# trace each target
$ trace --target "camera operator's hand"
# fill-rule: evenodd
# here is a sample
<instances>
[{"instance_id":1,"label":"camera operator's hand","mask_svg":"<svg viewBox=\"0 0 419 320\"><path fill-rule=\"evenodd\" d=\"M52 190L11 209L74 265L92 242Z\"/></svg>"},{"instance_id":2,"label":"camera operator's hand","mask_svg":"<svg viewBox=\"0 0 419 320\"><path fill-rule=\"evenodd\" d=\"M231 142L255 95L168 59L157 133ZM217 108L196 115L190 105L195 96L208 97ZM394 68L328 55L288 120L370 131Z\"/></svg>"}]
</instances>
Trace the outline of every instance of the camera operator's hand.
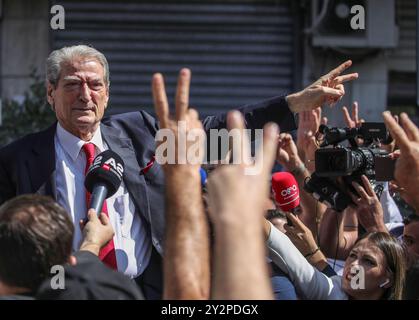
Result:
<instances>
[{"instance_id":1,"label":"camera operator's hand","mask_svg":"<svg viewBox=\"0 0 419 320\"><path fill-rule=\"evenodd\" d=\"M396 142L394 138L391 142L392 143L386 144L380 143L380 148L384 150L390 154L392 154L395 150L396 146ZM399 122L399 117L396 115L394 115L394 119L398 124Z\"/></svg>"},{"instance_id":2,"label":"camera operator's hand","mask_svg":"<svg viewBox=\"0 0 419 320\"><path fill-rule=\"evenodd\" d=\"M299 92L287 96L286 98L291 111L296 113L304 111L308 111L322 106L326 103L330 105L333 105L342 98L345 93L345 91L343 83L345 82L354 80L358 78L358 73L353 73L345 75L341 75L341 73L352 65L352 61L348 60L322 77L306 88Z\"/></svg>"},{"instance_id":3,"label":"camera operator's hand","mask_svg":"<svg viewBox=\"0 0 419 320\"><path fill-rule=\"evenodd\" d=\"M293 171L297 168L302 166L303 163L298 154L297 147L294 142L291 135L287 133L281 133L279 136L279 142L278 147L277 156L276 160L289 172Z\"/></svg>"},{"instance_id":4,"label":"camera operator's hand","mask_svg":"<svg viewBox=\"0 0 419 320\"><path fill-rule=\"evenodd\" d=\"M349 193L352 199L356 206L355 210L356 210L359 223L365 228L367 232L389 232L385 226L384 221L384 215L382 206L368 179L365 175L362 175L363 186L362 186L356 182L351 183L359 195L359 197L350 192Z\"/></svg>"},{"instance_id":5,"label":"camera operator's hand","mask_svg":"<svg viewBox=\"0 0 419 320\"><path fill-rule=\"evenodd\" d=\"M80 221L80 227L83 233L83 241L81 245L80 250L89 251L99 256L100 249L106 245L114 236L114 231L108 217L102 212L98 218L95 209L90 209L87 214L88 222L84 225L84 221Z\"/></svg>"},{"instance_id":6,"label":"camera operator's hand","mask_svg":"<svg viewBox=\"0 0 419 320\"><path fill-rule=\"evenodd\" d=\"M404 189L407 202L415 208L417 214L419 214L419 198L417 195L417 191L419 187L419 130L416 126L405 113L401 114L399 119L401 127L396 121L389 112L384 112L383 115L385 123L397 145L400 149L400 155L396 162L394 175L396 184L400 187Z\"/></svg>"}]
</instances>

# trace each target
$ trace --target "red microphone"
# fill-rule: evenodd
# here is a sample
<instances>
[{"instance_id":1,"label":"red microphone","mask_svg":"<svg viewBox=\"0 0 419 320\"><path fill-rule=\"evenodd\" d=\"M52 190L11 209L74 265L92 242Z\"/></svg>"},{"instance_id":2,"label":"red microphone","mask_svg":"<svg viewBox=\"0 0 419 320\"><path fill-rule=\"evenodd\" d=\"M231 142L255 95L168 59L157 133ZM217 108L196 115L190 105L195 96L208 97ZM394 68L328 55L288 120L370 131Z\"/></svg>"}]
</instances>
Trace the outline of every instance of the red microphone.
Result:
<instances>
[{"instance_id":1,"label":"red microphone","mask_svg":"<svg viewBox=\"0 0 419 320\"><path fill-rule=\"evenodd\" d=\"M271 181L272 189L277 207L285 212L290 212L294 214L299 213L301 209L300 206L299 188L297 182L292 174L288 172L278 172L274 174L273 173ZM290 220L287 224L291 225Z\"/></svg>"}]
</instances>

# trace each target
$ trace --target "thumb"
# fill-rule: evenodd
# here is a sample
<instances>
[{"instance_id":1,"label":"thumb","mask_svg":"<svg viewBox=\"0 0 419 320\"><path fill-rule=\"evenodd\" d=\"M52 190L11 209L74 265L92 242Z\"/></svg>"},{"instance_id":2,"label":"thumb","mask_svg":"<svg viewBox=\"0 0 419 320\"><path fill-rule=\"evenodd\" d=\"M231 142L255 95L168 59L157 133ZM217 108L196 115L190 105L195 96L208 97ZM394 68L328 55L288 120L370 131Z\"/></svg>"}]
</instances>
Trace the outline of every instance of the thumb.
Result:
<instances>
[{"instance_id":1,"label":"thumb","mask_svg":"<svg viewBox=\"0 0 419 320\"><path fill-rule=\"evenodd\" d=\"M88 216L88 220L93 222L98 219L96 212L94 209L89 209L87 216Z\"/></svg>"},{"instance_id":2,"label":"thumb","mask_svg":"<svg viewBox=\"0 0 419 320\"><path fill-rule=\"evenodd\" d=\"M105 226L109 224L110 223L109 218L106 214L102 212L100 215L99 219L104 226L105 224Z\"/></svg>"},{"instance_id":3,"label":"thumb","mask_svg":"<svg viewBox=\"0 0 419 320\"><path fill-rule=\"evenodd\" d=\"M302 223L298 218L298 217L293 214L289 212L285 212L287 218L291 221L293 225L297 232L298 231L304 231L304 228L302 227Z\"/></svg>"}]
</instances>

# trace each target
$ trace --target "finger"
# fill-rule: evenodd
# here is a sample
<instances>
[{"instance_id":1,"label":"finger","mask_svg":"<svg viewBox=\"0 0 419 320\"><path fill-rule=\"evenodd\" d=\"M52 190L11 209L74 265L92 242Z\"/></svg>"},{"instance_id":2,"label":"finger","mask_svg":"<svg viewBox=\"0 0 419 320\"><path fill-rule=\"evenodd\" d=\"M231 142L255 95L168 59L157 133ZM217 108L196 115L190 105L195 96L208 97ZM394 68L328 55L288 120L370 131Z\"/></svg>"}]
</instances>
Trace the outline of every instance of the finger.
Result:
<instances>
[{"instance_id":1,"label":"finger","mask_svg":"<svg viewBox=\"0 0 419 320\"><path fill-rule=\"evenodd\" d=\"M177 121L185 121L188 108L189 104L189 95L190 85L191 73L189 69L183 68L179 74L175 101L176 99L176 110L175 112Z\"/></svg>"},{"instance_id":2,"label":"finger","mask_svg":"<svg viewBox=\"0 0 419 320\"><path fill-rule=\"evenodd\" d=\"M350 191L348 190L347 192L352 200L352 202L356 205L358 204L360 199L359 196L357 196Z\"/></svg>"},{"instance_id":3,"label":"finger","mask_svg":"<svg viewBox=\"0 0 419 320\"><path fill-rule=\"evenodd\" d=\"M104 213L102 212L100 215L99 219L102 224L106 226L107 225L110 223L109 217Z\"/></svg>"},{"instance_id":4,"label":"finger","mask_svg":"<svg viewBox=\"0 0 419 320\"><path fill-rule=\"evenodd\" d=\"M357 192L361 197L362 198L366 200L370 197L369 196L366 192L364 188L358 183L354 181L353 180L352 185L355 189Z\"/></svg>"},{"instance_id":5,"label":"finger","mask_svg":"<svg viewBox=\"0 0 419 320\"><path fill-rule=\"evenodd\" d=\"M323 86L322 88L321 86L322 94L324 95L326 99L330 99L333 100L333 98L341 98L339 97L343 96L343 92L339 90Z\"/></svg>"},{"instance_id":6,"label":"finger","mask_svg":"<svg viewBox=\"0 0 419 320\"><path fill-rule=\"evenodd\" d=\"M319 123L320 119L318 112L318 110L316 110L320 108L317 108L315 109L311 111L312 124L315 124Z\"/></svg>"},{"instance_id":7,"label":"finger","mask_svg":"<svg viewBox=\"0 0 419 320\"><path fill-rule=\"evenodd\" d=\"M80 219L79 222L79 227L82 232L83 230L85 225L85 221L82 219Z\"/></svg>"},{"instance_id":8,"label":"finger","mask_svg":"<svg viewBox=\"0 0 419 320\"><path fill-rule=\"evenodd\" d=\"M326 125L327 125L328 121L328 118L327 117L323 117L321 121L321 124Z\"/></svg>"},{"instance_id":9,"label":"finger","mask_svg":"<svg viewBox=\"0 0 419 320\"><path fill-rule=\"evenodd\" d=\"M169 109L168 102L165 90L164 81L163 76L159 73L153 74L152 85L152 91L155 111L158 118L160 122L160 126L163 128L167 128L167 125L169 117Z\"/></svg>"},{"instance_id":10,"label":"finger","mask_svg":"<svg viewBox=\"0 0 419 320\"><path fill-rule=\"evenodd\" d=\"M297 232L298 232L304 231L304 227L303 229L304 224L298 219L298 217L293 214L289 212L285 212L287 218L290 220L294 227Z\"/></svg>"},{"instance_id":11,"label":"finger","mask_svg":"<svg viewBox=\"0 0 419 320\"><path fill-rule=\"evenodd\" d=\"M188 116L190 120L199 120L199 114L197 110L195 109L189 108L188 111Z\"/></svg>"},{"instance_id":12,"label":"finger","mask_svg":"<svg viewBox=\"0 0 419 320\"><path fill-rule=\"evenodd\" d=\"M345 90L343 85L341 84L339 84L335 86L335 89L340 90L342 92L342 96L339 98L335 98L336 103L339 99L341 99L344 94L345 94Z\"/></svg>"},{"instance_id":13,"label":"finger","mask_svg":"<svg viewBox=\"0 0 419 320\"><path fill-rule=\"evenodd\" d=\"M286 223L283 226L283 227L286 232L288 236L295 236L296 234L296 232L294 226L291 226Z\"/></svg>"},{"instance_id":14,"label":"finger","mask_svg":"<svg viewBox=\"0 0 419 320\"><path fill-rule=\"evenodd\" d=\"M343 106L342 109L344 117L344 120L347 126L347 127L351 127L352 121L352 120L349 114L348 110L346 106Z\"/></svg>"},{"instance_id":15,"label":"finger","mask_svg":"<svg viewBox=\"0 0 419 320\"><path fill-rule=\"evenodd\" d=\"M352 61L351 60L347 60L347 61L343 63L328 73L327 76L330 79L334 79L341 74L341 73L352 65Z\"/></svg>"},{"instance_id":16,"label":"finger","mask_svg":"<svg viewBox=\"0 0 419 320\"><path fill-rule=\"evenodd\" d=\"M364 188L368 194L368 195L372 197L376 197L375 193L368 179L365 175L362 175L361 177L362 183L363 181Z\"/></svg>"},{"instance_id":17,"label":"finger","mask_svg":"<svg viewBox=\"0 0 419 320\"><path fill-rule=\"evenodd\" d=\"M89 209L88 212L87 217L88 215L88 220L90 221L94 221L98 219L96 212L94 209Z\"/></svg>"},{"instance_id":18,"label":"finger","mask_svg":"<svg viewBox=\"0 0 419 320\"><path fill-rule=\"evenodd\" d=\"M386 111L384 112L383 113L384 121L393 138L396 142L399 147L402 151L404 150L407 152L410 148L410 142L408 137L403 129L394 119L391 115L391 113L387 111Z\"/></svg>"},{"instance_id":19,"label":"finger","mask_svg":"<svg viewBox=\"0 0 419 320\"><path fill-rule=\"evenodd\" d=\"M237 111L230 111L227 116L227 127L229 131L232 131L233 143L232 147L233 163L238 164L246 165L250 165L251 161L250 156L250 150L249 139L245 131L245 125L243 117L241 113Z\"/></svg>"},{"instance_id":20,"label":"finger","mask_svg":"<svg viewBox=\"0 0 419 320\"><path fill-rule=\"evenodd\" d=\"M320 121L321 117L322 110L321 107L317 107L319 108L315 108L314 110L316 114L317 120Z\"/></svg>"},{"instance_id":21,"label":"finger","mask_svg":"<svg viewBox=\"0 0 419 320\"><path fill-rule=\"evenodd\" d=\"M353 73L349 74L335 77L334 80L334 81L336 84L340 84L345 82L352 81L358 79L359 76L358 73Z\"/></svg>"},{"instance_id":22,"label":"finger","mask_svg":"<svg viewBox=\"0 0 419 320\"><path fill-rule=\"evenodd\" d=\"M354 123L358 123L358 102L354 101L352 105L352 114L353 120L356 122Z\"/></svg>"},{"instance_id":23,"label":"finger","mask_svg":"<svg viewBox=\"0 0 419 320\"><path fill-rule=\"evenodd\" d=\"M419 142L419 130L416 126L410 119L406 113L401 113L400 118L400 122L402 126L405 131L407 136L410 140L410 141Z\"/></svg>"},{"instance_id":24,"label":"finger","mask_svg":"<svg viewBox=\"0 0 419 320\"><path fill-rule=\"evenodd\" d=\"M275 160L275 154L277 149L278 143L276 137L279 131L278 126L274 123L269 123L264 126L263 131L263 139L262 150L258 150L258 152L256 155L255 164L259 169L262 165L262 177L266 178L266 181L269 177Z\"/></svg>"}]
</instances>

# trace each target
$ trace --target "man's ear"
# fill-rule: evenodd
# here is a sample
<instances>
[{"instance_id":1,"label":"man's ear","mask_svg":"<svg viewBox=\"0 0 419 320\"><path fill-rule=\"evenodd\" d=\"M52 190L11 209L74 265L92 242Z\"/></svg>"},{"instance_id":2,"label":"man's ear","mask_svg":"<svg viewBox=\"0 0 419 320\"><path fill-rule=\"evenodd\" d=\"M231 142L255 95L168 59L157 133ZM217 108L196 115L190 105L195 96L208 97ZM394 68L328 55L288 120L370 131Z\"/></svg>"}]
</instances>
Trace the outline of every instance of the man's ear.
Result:
<instances>
[{"instance_id":1,"label":"man's ear","mask_svg":"<svg viewBox=\"0 0 419 320\"><path fill-rule=\"evenodd\" d=\"M55 111L54 108L55 89L54 85L49 82L47 82L47 100L48 102L51 106L54 111Z\"/></svg>"},{"instance_id":2,"label":"man's ear","mask_svg":"<svg viewBox=\"0 0 419 320\"><path fill-rule=\"evenodd\" d=\"M106 95L107 93L105 104L105 109L107 108L109 99L109 85L107 85L106 90Z\"/></svg>"},{"instance_id":3,"label":"man's ear","mask_svg":"<svg viewBox=\"0 0 419 320\"><path fill-rule=\"evenodd\" d=\"M76 256L70 255L68 259L68 263L70 266L74 266L77 265L77 258L75 257Z\"/></svg>"}]
</instances>

